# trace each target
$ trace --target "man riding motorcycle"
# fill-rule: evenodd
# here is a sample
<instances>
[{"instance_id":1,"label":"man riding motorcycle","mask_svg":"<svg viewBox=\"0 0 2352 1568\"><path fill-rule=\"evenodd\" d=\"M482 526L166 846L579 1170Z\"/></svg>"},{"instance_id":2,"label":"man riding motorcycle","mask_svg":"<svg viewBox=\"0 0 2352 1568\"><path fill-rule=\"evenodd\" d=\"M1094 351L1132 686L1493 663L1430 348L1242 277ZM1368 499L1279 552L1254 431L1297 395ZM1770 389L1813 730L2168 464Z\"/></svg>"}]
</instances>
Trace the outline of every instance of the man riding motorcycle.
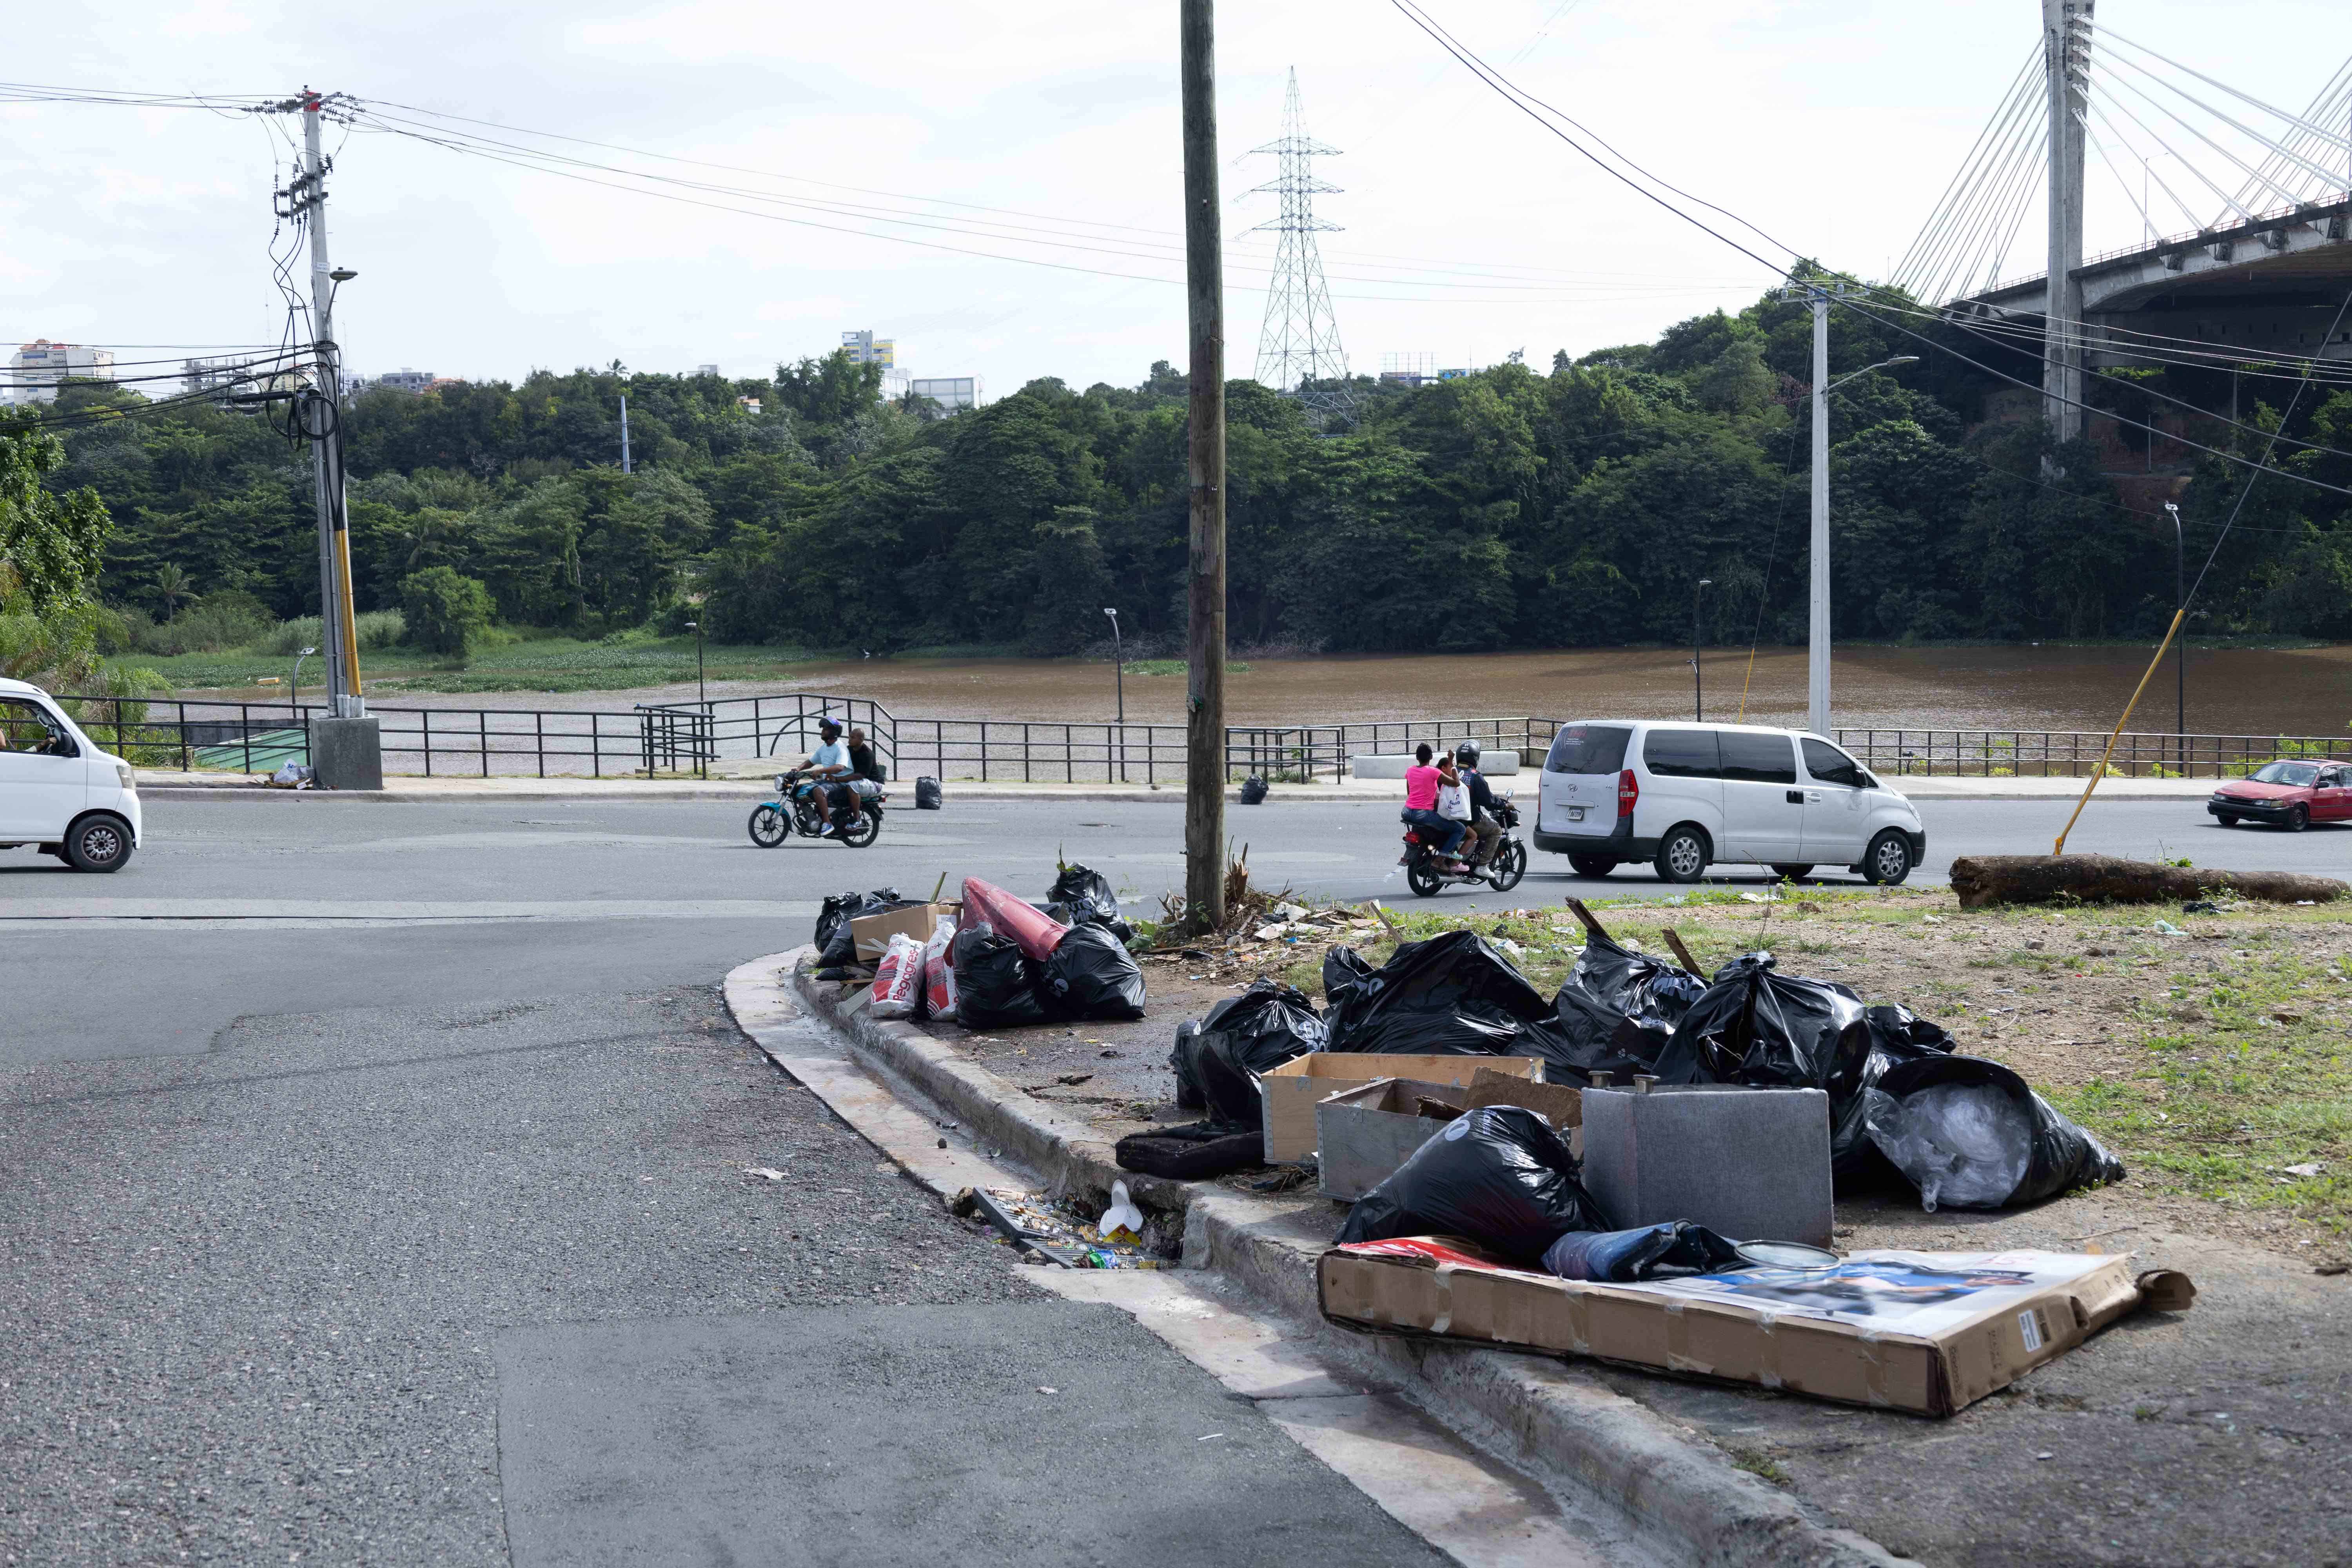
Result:
<instances>
[{"instance_id":1,"label":"man riding motorcycle","mask_svg":"<svg viewBox=\"0 0 2352 1568\"><path fill-rule=\"evenodd\" d=\"M857 795L850 781L853 772L850 750L842 743L842 725L828 717L820 722L821 745L808 755L805 765L820 782L815 786L818 802L828 818L821 836L837 836L857 809Z\"/></svg>"},{"instance_id":2,"label":"man riding motorcycle","mask_svg":"<svg viewBox=\"0 0 2352 1568\"><path fill-rule=\"evenodd\" d=\"M1482 750L1475 741L1465 741L1458 745L1454 754L1458 772L1471 813L1467 831L1476 838L1476 846L1466 858L1474 868L1489 863L1503 841L1503 831L1496 818L1496 797L1478 768Z\"/></svg>"}]
</instances>

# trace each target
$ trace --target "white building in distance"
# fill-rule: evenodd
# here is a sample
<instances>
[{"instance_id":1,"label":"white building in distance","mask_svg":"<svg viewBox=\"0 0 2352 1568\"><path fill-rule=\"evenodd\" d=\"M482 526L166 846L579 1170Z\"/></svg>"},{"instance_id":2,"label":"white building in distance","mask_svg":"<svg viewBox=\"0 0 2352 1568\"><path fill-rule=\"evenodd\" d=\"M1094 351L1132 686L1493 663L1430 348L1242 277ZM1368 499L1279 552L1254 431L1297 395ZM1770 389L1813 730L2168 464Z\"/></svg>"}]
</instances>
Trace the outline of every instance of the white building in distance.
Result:
<instances>
[{"instance_id":1,"label":"white building in distance","mask_svg":"<svg viewBox=\"0 0 2352 1568\"><path fill-rule=\"evenodd\" d=\"M112 350L38 340L22 346L10 359L6 375L0 379L0 403L13 404L54 403L59 385L68 378L114 380L114 355Z\"/></svg>"}]
</instances>

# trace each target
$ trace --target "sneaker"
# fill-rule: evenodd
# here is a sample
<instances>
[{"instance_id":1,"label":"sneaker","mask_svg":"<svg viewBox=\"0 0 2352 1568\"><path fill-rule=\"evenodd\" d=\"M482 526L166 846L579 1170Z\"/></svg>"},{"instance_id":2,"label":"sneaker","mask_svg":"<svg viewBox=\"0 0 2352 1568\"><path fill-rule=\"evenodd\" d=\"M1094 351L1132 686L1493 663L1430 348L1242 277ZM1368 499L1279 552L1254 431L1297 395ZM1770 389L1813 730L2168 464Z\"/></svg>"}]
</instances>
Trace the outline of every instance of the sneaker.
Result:
<instances>
[{"instance_id":1,"label":"sneaker","mask_svg":"<svg viewBox=\"0 0 2352 1568\"><path fill-rule=\"evenodd\" d=\"M832 824L827 823L820 827L817 837L827 837L837 836L837 830Z\"/></svg>"}]
</instances>

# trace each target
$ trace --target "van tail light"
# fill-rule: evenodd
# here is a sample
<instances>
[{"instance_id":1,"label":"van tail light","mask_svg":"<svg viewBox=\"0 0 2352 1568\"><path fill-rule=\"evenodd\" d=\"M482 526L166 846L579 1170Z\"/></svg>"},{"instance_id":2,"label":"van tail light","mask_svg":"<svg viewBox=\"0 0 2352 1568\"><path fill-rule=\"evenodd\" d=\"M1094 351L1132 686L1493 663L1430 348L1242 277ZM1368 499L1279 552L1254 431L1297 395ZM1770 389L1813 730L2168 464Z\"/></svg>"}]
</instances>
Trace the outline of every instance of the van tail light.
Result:
<instances>
[{"instance_id":1,"label":"van tail light","mask_svg":"<svg viewBox=\"0 0 2352 1568\"><path fill-rule=\"evenodd\" d=\"M1620 774L1617 786L1618 815L1621 818L1633 816L1639 795L1639 787L1635 773L1630 769L1624 769Z\"/></svg>"}]
</instances>

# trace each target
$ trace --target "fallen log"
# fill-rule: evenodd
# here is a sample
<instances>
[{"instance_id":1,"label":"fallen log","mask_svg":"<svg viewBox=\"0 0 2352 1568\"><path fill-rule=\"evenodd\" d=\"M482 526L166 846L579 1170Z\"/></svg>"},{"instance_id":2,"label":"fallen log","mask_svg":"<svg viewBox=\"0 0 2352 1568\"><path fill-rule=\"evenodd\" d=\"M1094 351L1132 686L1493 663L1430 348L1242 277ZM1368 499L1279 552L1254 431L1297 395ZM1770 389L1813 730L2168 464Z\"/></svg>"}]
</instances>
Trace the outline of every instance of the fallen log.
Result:
<instances>
[{"instance_id":1,"label":"fallen log","mask_svg":"<svg viewBox=\"0 0 2352 1568\"><path fill-rule=\"evenodd\" d=\"M2281 872L2240 872L2132 861L2102 855L1962 857L1952 863L1949 879L1963 909L2006 903L2187 901L2224 889L2246 898L2281 903L2327 902L2352 891L2352 885L2336 879Z\"/></svg>"}]
</instances>

